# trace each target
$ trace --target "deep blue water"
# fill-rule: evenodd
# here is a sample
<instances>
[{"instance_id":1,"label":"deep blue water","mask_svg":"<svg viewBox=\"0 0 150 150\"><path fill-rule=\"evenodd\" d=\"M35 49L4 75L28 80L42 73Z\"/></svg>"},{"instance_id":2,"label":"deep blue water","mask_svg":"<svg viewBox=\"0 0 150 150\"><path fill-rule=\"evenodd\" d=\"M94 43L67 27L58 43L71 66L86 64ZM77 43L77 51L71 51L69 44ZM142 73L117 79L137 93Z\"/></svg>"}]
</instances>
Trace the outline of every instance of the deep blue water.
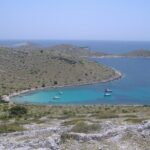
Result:
<instances>
[{"instance_id":1,"label":"deep blue water","mask_svg":"<svg viewBox=\"0 0 150 150\"><path fill-rule=\"evenodd\" d=\"M104 64L115 68L119 70L123 73L123 78L115 81L112 81L108 83L88 85L83 86L69 87L54 89L36 90L38 91L26 93L16 97L13 97L12 100L19 103L45 104L144 104L149 104L150 106L150 59L138 58L106 58L104 59L94 59L94 60ZM113 90L112 96L108 97L104 97L104 90L105 88L109 88ZM60 96L60 99L56 100L53 99L54 96ZM59 91L61 91L64 93L61 95L59 95Z\"/></svg>"},{"instance_id":2,"label":"deep blue water","mask_svg":"<svg viewBox=\"0 0 150 150\"><path fill-rule=\"evenodd\" d=\"M0 45L4 45L13 46L17 44L28 42L32 42L31 43L46 47L49 46L51 46L59 44L71 44L79 46L86 46L90 48L92 50L103 52L112 53L116 54L119 53L124 53L126 52L135 50L140 49L145 49L150 50L150 40L149 42L139 41L92 41L84 40L86 41L74 40L0 40Z\"/></svg>"}]
</instances>

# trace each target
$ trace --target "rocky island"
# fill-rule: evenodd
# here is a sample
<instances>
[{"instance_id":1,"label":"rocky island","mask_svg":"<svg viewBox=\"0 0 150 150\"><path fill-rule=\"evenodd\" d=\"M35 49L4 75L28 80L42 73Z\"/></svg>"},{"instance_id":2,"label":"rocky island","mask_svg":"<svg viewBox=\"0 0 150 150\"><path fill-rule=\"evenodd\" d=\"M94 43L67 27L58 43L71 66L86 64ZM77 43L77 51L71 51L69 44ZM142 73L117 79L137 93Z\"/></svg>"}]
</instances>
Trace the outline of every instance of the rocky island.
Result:
<instances>
[{"instance_id":1,"label":"rocky island","mask_svg":"<svg viewBox=\"0 0 150 150\"><path fill-rule=\"evenodd\" d=\"M135 50L124 54L121 56L128 57L142 57L146 58L150 57L150 50L141 49L137 49L139 50Z\"/></svg>"}]
</instances>

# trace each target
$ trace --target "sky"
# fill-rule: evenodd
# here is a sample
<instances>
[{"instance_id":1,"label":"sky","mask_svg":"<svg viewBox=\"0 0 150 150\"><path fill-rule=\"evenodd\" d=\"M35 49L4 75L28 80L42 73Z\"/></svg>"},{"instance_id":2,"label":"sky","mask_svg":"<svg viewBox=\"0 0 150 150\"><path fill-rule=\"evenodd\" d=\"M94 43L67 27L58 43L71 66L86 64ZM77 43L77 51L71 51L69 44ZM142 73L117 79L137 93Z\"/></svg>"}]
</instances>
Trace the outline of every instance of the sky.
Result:
<instances>
[{"instance_id":1,"label":"sky","mask_svg":"<svg viewBox=\"0 0 150 150\"><path fill-rule=\"evenodd\" d=\"M150 41L150 0L0 0L0 39L39 39L80 40L109 40L142 41Z\"/></svg>"}]
</instances>

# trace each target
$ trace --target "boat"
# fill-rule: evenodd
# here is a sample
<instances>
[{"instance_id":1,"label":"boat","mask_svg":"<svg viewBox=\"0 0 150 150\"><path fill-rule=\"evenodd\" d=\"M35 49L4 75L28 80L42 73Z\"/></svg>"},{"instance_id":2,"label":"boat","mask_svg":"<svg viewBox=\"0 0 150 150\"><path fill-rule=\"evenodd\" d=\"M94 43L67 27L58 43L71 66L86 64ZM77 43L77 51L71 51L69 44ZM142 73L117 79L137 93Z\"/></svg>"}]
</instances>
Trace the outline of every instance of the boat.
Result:
<instances>
[{"instance_id":1,"label":"boat","mask_svg":"<svg viewBox=\"0 0 150 150\"><path fill-rule=\"evenodd\" d=\"M108 93L112 93L112 90L108 88L104 90L106 91L104 92Z\"/></svg>"},{"instance_id":2,"label":"boat","mask_svg":"<svg viewBox=\"0 0 150 150\"><path fill-rule=\"evenodd\" d=\"M62 95L64 93L61 91L59 91L59 94Z\"/></svg>"},{"instance_id":3,"label":"boat","mask_svg":"<svg viewBox=\"0 0 150 150\"><path fill-rule=\"evenodd\" d=\"M60 97L58 96L54 96L53 99L60 99Z\"/></svg>"},{"instance_id":4,"label":"boat","mask_svg":"<svg viewBox=\"0 0 150 150\"><path fill-rule=\"evenodd\" d=\"M104 93L104 96L111 96L111 93Z\"/></svg>"}]
</instances>

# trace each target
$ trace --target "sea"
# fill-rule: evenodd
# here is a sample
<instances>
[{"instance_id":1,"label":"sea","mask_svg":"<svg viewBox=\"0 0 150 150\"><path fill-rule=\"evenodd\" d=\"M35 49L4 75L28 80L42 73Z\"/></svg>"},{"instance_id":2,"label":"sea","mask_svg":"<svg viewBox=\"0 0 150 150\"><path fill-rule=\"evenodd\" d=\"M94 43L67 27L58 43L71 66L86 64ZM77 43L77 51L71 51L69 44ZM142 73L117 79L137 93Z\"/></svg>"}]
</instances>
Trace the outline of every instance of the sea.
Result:
<instances>
[{"instance_id":1,"label":"sea","mask_svg":"<svg viewBox=\"0 0 150 150\"><path fill-rule=\"evenodd\" d=\"M68 87L58 88L49 88L42 90L38 90L22 94L11 98L12 101L16 103L30 104L43 105L78 105L82 104L86 105L91 104L98 105L96 104L121 105L150 105L150 58L93 58L93 61L112 67L120 71L123 75L121 79L113 81L106 83L100 83L88 85ZM20 42L34 42L34 44L38 44L44 46L50 46L60 44L71 44L79 46L84 46L88 47L92 50L116 54L121 53L125 53L133 50L140 49L145 49L150 50L150 42L141 42L135 41L137 42L115 41L59 41L41 40L39 41L35 40L33 41L19 41ZM0 45L14 45L18 43L18 41L5 41L0 41ZM105 96L103 91L107 88L112 90L111 96Z\"/></svg>"}]
</instances>

